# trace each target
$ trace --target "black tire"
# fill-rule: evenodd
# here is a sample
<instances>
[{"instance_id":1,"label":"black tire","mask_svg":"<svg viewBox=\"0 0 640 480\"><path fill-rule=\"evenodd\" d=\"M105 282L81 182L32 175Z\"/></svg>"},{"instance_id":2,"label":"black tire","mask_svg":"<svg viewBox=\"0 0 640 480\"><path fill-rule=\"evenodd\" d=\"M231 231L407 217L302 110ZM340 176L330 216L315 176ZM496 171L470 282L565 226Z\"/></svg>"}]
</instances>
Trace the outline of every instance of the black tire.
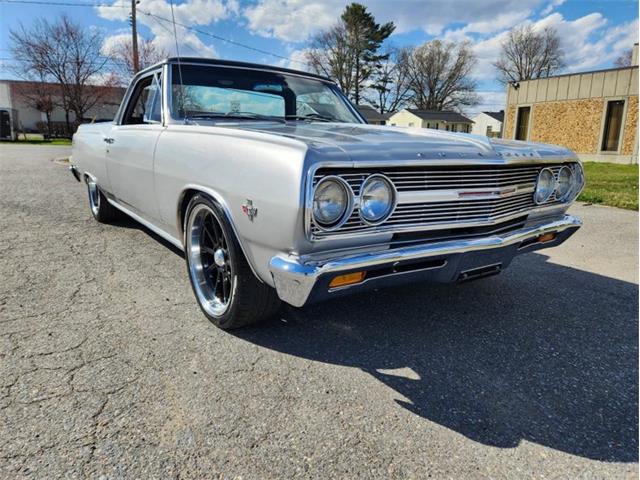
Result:
<instances>
[{"instance_id":1,"label":"black tire","mask_svg":"<svg viewBox=\"0 0 640 480\"><path fill-rule=\"evenodd\" d=\"M122 217L121 212L115 207L109 203L106 197L97 184L87 176L86 181L87 186L90 210L95 220L101 223L110 223Z\"/></svg>"},{"instance_id":2,"label":"black tire","mask_svg":"<svg viewBox=\"0 0 640 480\"><path fill-rule=\"evenodd\" d=\"M239 328L257 323L270 317L276 313L280 305L280 301L273 289L257 279L248 263L236 238L233 230L221 208L206 195L198 194L189 201L184 220L184 239L186 263L191 285L202 312L213 324L222 329L229 330Z\"/></svg>"}]
</instances>

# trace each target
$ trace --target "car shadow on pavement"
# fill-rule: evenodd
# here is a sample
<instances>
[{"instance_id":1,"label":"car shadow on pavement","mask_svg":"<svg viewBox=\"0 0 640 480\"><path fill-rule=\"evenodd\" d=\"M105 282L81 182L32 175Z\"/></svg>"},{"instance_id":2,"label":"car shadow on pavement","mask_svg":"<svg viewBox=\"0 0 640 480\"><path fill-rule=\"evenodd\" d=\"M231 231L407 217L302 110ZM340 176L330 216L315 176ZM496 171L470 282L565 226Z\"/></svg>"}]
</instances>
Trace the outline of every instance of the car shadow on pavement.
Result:
<instances>
[{"instance_id":1,"label":"car shadow on pavement","mask_svg":"<svg viewBox=\"0 0 640 480\"><path fill-rule=\"evenodd\" d=\"M537 253L520 256L502 275L463 285L412 285L353 296L299 309L283 308L279 317L260 327L233 332L238 337L266 348L312 360L362 369L398 393L397 404L413 413L451 429L483 444L506 448L515 447L523 440L591 459L614 462L634 462L638 460L638 285L551 263L546 256Z\"/></svg>"},{"instance_id":2,"label":"car shadow on pavement","mask_svg":"<svg viewBox=\"0 0 640 480\"><path fill-rule=\"evenodd\" d=\"M130 217L122 215L123 216L114 221L111 222L112 226L122 228L140 230L159 243L180 257L184 258L184 253L183 251L148 228Z\"/></svg>"}]
</instances>

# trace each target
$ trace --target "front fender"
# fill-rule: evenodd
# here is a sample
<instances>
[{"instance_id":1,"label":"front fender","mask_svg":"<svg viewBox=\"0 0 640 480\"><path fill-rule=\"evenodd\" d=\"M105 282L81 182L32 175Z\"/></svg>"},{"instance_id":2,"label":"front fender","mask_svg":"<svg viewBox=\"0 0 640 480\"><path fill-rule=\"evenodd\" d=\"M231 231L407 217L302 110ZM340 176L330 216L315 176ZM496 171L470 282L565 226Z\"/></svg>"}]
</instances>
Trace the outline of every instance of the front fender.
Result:
<instances>
[{"instance_id":1,"label":"front fender","mask_svg":"<svg viewBox=\"0 0 640 480\"><path fill-rule=\"evenodd\" d=\"M156 197L160 208L162 222L179 238L183 238L181 213L187 193L194 191L204 192L217 202L226 216L253 271L260 280L272 286L273 281L269 268L269 260L277 253L295 250L302 227L302 173L307 149L304 144L223 128L171 127L160 135L154 160ZM243 212L243 208L250 200L258 214L252 219Z\"/></svg>"},{"instance_id":2,"label":"front fender","mask_svg":"<svg viewBox=\"0 0 640 480\"><path fill-rule=\"evenodd\" d=\"M184 216L187 204L190 198L196 194L205 194L211 198L225 216L231 227L245 257L254 275L261 281L264 281L255 266L256 262L252 250L247 247L245 239L239 232L236 226L232 211L222 195L213 188L198 184L192 183L185 186L178 199L176 207L176 227L184 246Z\"/></svg>"}]
</instances>

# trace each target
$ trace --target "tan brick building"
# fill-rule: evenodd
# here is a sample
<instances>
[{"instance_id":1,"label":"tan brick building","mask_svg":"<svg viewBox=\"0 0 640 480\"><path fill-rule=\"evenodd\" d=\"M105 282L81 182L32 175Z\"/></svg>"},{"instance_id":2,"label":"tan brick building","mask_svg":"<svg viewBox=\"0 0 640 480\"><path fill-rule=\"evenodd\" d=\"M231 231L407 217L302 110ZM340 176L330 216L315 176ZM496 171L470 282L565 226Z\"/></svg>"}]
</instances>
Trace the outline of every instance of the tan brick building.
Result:
<instances>
[{"instance_id":1,"label":"tan brick building","mask_svg":"<svg viewBox=\"0 0 640 480\"><path fill-rule=\"evenodd\" d=\"M583 161L598 161L622 163L638 163L638 44L634 47L633 66L620 68L556 76L542 79L523 81L507 87L507 103L505 111L504 138L517 139L562 145L575 151Z\"/></svg>"}]
</instances>

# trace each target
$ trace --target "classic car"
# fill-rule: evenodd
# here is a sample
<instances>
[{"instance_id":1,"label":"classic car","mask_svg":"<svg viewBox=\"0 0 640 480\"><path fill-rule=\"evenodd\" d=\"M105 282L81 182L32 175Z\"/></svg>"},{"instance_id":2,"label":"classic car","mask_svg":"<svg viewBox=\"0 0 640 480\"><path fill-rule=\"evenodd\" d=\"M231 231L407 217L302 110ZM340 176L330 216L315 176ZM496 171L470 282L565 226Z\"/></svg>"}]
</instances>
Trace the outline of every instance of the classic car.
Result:
<instances>
[{"instance_id":1,"label":"classic car","mask_svg":"<svg viewBox=\"0 0 640 480\"><path fill-rule=\"evenodd\" d=\"M73 138L72 174L87 185L90 211L98 222L110 222L124 213L184 251L188 273L196 299L208 320L227 330L250 324L274 314L282 301L299 308L310 302L403 282L464 282L500 273L516 255L561 244L581 226L581 220L565 213L584 185L583 169L575 154L563 147L428 129L369 125L331 79L301 71L230 61L175 57L139 72L131 83L113 122L81 125Z\"/></svg>"}]
</instances>

